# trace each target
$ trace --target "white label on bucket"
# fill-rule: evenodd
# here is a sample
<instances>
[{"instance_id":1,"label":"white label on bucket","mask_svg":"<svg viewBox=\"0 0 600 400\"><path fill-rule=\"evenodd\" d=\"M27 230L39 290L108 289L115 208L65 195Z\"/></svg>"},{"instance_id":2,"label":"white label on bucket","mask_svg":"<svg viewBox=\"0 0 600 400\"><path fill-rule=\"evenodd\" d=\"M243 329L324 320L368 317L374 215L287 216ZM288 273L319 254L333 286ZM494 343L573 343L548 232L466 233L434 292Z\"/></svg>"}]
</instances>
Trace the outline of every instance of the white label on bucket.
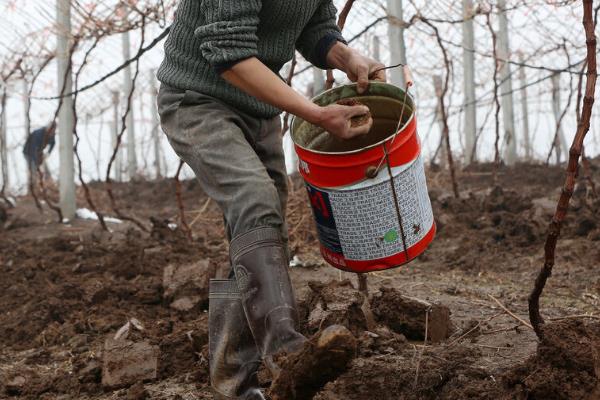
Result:
<instances>
[{"instance_id":1,"label":"white label on bucket","mask_svg":"<svg viewBox=\"0 0 600 400\"><path fill-rule=\"evenodd\" d=\"M310 174L310 171L309 166L307 162L303 160L299 160L299 169L303 171L307 174Z\"/></svg>"},{"instance_id":2,"label":"white label on bucket","mask_svg":"<svg viewBox=\"0 0 600 400\"><path fill-rule=\"evenodd\" d=\"M343 256L349 260L364 261L388 257L405 251L390 181L389 179L382 182L375 181L372 186L365 186L364 182L354 186L346 187L342 190L324 189L315 189L325 194L328 198ZM427 189L423 163L420 155L416 160L403 168L393 171L395 191L397 195L407 249L411 247L421 240L429 231L433 224L433 215Z\"/></svg>"}]
</instances>

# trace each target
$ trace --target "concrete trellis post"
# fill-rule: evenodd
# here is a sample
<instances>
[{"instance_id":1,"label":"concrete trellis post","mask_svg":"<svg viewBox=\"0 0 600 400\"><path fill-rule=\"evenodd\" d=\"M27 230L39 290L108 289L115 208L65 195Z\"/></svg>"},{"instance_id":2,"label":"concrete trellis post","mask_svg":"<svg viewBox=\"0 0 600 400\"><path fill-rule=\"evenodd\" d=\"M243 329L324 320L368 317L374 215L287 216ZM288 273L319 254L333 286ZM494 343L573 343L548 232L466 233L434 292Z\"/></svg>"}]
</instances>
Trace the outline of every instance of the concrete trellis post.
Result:
<instances>
[{"instance_id":1,"label":"concrete trellis post","mask_svg":"<svg viewBox=\"0 0 600 400\"><path fill-rule=\"evenodd\" d=\"M119 133L119 121L120 117L119 112L119 98L120 96L118 91L112 91L113 113L113 118L111 130L112 136L111 134L112 141L111 141L113 152L116 147ZM120 147L116 153L114 163L114 179L117 181L122 181L122 160Z\"/></svg>"},{"instance_id":2,"label":"concrete trellis post","mask_svg":"<svg viewBox=\"0 0 600 400\"><path fill-rule=\"evenodd\" d=\"M137 163L136 144L134 118L134 109L132 105L126 119L127 143L127 168L129 179L134 179L137 174ZM132 89L133 83L131 65L128 65L124 70L124 80L123 89L124 103L126 104L127 99ZM124 61L131 59L130 44L130 35L128 30L122 34L122 48Z\"/></svg>"},{"instance_id":3,"label":"concrete trellis post","mask_svg":"<svg viewBox=\"0 0 600 400\"><path fill-rule=\"evenodd\" d=\"M558 124L560 120L562 112L561 113L560 77L560 73L556 73L551 76L552 88L552 99L553 111L555 118L556 124ZM562 159L566 159L569 147L566 142L565 136L561 125L559 125L557 130L558 132L556 139L555 147L555 151L557 164L559 164Z\"/></svg>"},{"instance_id":4,"label":"concrete trellis post","mask_svg":"<svg viewBox=\"0 0 600 400\"><path fill-rule=\"evenodd\" d=\"M75 217L76 205L74 175L73 132L74 128L73 101L72 95L64 95L72 92L73 87L72 80L72 72L70 54L73 39L71 33L71 0L57 0L57 41L58 85L59 90L64 89L59 95L63 96L58 116L59 155L60 159L59 179L60 207L63 218L70 220Z\"/></svg>"},{"instance_id":5,"label":"concrete trellis post","mask_svg":"<svg viewBox=\"0 0 600 400\"><path fill-rule=\"evenodd\" d=\"M476 113L475 72L474 41L473 4L472 0L463 0L463 41L464 89L465 133L465 153L464 160L467 165L476 160L476 153L474 152L477 124Z\"/></svg>"},{"instance_id":6,"label":"concrete trellis post","mask_svg":"<svg viewBox=\"0 0 600 400\"><path fill-rule=\"evenodd\" d=\"M152 126L151 133L153 145L154 155L154 162L156 177L158 179L162 178L161 167L161 154L160 127L158 110L157 105L157 99L158 91L157 87L155 74L155 70L151 70L149 78L150 80L150 85L152 96L151 112L152 118Z\"/></svg>"},{"instance_id":7,"label":"concrete trellis post","mask_svg":"<svg viewBox=\"0 0 600 400\"><path fill-rule=\"evenodd\" d=\"M402 0L387 0L388 26L388 35L390 47L390 56L389 65L395 65L399 63L406 63L406 49L404 36L403 15L403 7ZM390 82L395 85L404 88L405 86L404 77L402 72L402 68L392 68L390 71Z\"/></svg>"},{"instance_id":8,"label":"concrete trellis post","mask_svg":"<svg viewBox=\"0 0 600 400\"><path fill-rule=\"evenodd\" d=\"M532 157L532 153L530 133L529 118L528 104L527 83L525 68L521 67L519 72L519 76L521 88L521 106L523 125L523 136L524 140L523 142L525 157L525 161L531 161ZM524 58L522 53L519 53L519 60L522 65L524 62Z\"/></svg>"},{"instance_id":9,"label":"concrete trellis post","mask_svg":"<svg viewBox=\"0 0 600 400\"><path fill-rule=\"evenodd\" d=\"M499 14L498 54L500 69L500 90L502 102L502 107L504 127L504 141L505 149L504 160L507 165L512 165L517 161L516 142L516 136L514 118L514 107L512 91L512 78L510 64L507 62L510 57L510 46L508 32L508 21L506 7L506 0L498 0L497 5Z\"/></svg>"}]
</instances>

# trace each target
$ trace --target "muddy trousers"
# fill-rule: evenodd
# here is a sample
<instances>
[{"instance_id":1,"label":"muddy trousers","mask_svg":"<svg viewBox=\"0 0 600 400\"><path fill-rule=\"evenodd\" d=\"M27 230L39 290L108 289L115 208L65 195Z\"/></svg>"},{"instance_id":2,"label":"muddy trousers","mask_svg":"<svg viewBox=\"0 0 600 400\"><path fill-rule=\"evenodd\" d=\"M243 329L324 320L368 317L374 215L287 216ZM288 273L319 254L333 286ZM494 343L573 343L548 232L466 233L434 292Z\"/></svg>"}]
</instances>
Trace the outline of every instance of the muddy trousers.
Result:
<instances>
[{"instance_id":1,"label":"muddy trousers","mask_svg":"<svg viewBox=\"0 0 600 400\"><path fill-rule=\"evenodd\" d=\"M218 204L223 211L228 239L234 238L258 227L270 227L278 229L283 240L287 244L287 228L285 222L285 212L287 200L287 175L280 131L281 125L279 116L269 119L256 118L233 108L212 97L193 91L175 89L162 84L158 96L158 107L162 127L176 153L194 172L206 194Z\"/></svg>"}]
</instances>

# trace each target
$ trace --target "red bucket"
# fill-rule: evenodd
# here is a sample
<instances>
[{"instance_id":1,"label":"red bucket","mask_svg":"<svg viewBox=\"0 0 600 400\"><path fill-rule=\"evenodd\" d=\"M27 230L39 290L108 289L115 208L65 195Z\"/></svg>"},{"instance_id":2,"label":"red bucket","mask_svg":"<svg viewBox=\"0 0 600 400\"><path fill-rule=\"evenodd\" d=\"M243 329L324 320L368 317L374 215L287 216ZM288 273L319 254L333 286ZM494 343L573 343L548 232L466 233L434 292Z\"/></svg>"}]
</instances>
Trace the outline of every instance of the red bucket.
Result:
<instances>
[{"instance_id":1,"label":"red bucket","mask_svg":"<svg viewBox=\"0 0 600 400\"><path fill-rule=\"evenodd\" d=\"M373 117L373 127L368 135L348 140L341 140L299 118L295 118L292 124L291 134L299 160L299 170L304 178L319 236L321 253L328 263L342 270L361 273L398 267L412 260L422 253L432 241L436 230L430 200L428 195L420 143L417 133L414 102L409 94L391 84L372 82L367 92L359 96L354 85L342 86L325 92L312 100L319 105L333 104L341 99L352 98L368 106Z\"/></svg>"}]
</instances>

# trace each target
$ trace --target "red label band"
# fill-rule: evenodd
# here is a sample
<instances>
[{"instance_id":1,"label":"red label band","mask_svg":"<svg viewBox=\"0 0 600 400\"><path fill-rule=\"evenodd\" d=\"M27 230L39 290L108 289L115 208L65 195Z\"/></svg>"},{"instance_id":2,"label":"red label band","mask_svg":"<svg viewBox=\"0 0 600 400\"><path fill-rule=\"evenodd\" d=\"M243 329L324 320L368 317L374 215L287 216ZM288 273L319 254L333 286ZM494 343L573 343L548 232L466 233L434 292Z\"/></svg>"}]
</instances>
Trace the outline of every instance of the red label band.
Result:
<instances>
[{"instance_id":1,"label":"red label band","mask_svg":"<svg viewBox=\"0 0 600 400\"><path fill-rule=\"evenodd\" d=\"M332 267L349 272L364 273L395 268L403 265L411 261L424 252L435 237L436 227L435 222L428 233L416 244L409 248L407 252L402 251L389 257L378 259L362 261L352 260L348 260L344 258L343 254L334 252L321 245L320 249L323 257ZM408 258L405 254L408 253Z\"/></svg>"},{"instance_id":2,"label":"red label band","mask_svg":"<svg viewBox=\"0 0 600 400\"><path fill-rule=\"evenodd\" d=\"M312 185L323 188L331 188L348 185L362 181L367 178L366 172L369 167L377 167L381 168L385 161L385 153L381 145L356 153L324 154L311 152L296 145L295 148L299 158L299 170L305 180ZM416 120L414 117L400 134L393 138L388 139L385 143L387 147L391 167L405 165L415 160L420 152L420 144L416 129Z\"/></svg>"}]
</instances>

